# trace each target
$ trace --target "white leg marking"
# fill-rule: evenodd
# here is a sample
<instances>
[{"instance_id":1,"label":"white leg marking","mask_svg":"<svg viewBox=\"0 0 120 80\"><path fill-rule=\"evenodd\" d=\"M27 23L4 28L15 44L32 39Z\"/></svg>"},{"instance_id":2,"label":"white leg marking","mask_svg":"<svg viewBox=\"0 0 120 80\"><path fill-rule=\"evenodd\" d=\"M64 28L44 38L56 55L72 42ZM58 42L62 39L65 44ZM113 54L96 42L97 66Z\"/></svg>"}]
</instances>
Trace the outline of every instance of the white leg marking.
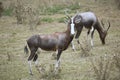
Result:
<instances>
[{"instance_id":1,"label":"white leg marking","mask_svg":"<svg viewBox=\"0 0 120 80\"><path fill-rule=\"evenodd\" d=\"M75 52L75 48L73 40L71 43L72 44L72 48Z\"/></svg>"},{"instance_id":2,"label":"white leg marking","mask_svg":"<svg viewBox=\"0 0 120 80\"><path fill-rule=\"evenodd\" d=\"M93 48L93 39L91 37L91 45Z\"/></svg>"},{"instance_id":3,"label":"white leg marking","mask_svg":"<svg viewBox=\"0 0 120 80\"><path fill-rule=\"evenodd\" d=\"M59 69L60 65L60 59L56 62L55 67L55 71L57 71Z\"/></svg>"},{"instance_id":4,"label":"white leg marking","mask_svg":"<svg viewBox=\"0 0 120 80\"><path fill-rule=\"evenodd\" d=\"M38 66L38 58L35 62L35 66Z\"/></svg>"},{"instance_id":5,"label":"white leg marking","mask_svg":"<svg viewBox=\"0 0 120 80\"><path fill-rule=\"evenodd\" d=\"M32 74L32 68L31 61L28 61L29 69L29 73Z\"/></svg>"},{"instance_id":6,"label":"white leg marking","mask_svg":"<svg viewBox=\"0 0 120 80\"><path fill-rule=\"evenodd\" d=\"M90 35L92 35L92 33L94 29L93 25L92 28L90 31ZM93 38L91 36L91 46L93 47Z\"/></svg>"},{"instance_id":7,"label":"white leg marking","mask_svg":"<svg viewBox=\"0 0 120 80\"><path fill-rule=\"evenodd\" d=\"M92 33L94 29L93 25L90 31Z\"/></svg>"},{"instance_id":8,"label":"white leg marking","mask_svg":"<svg viewBox=\"0 0 120 80\"><path fill-rule=\"evenodd\" d=\"M89 34L87 34L87 44L89 44Z\"/></svg>"}]
</instances>

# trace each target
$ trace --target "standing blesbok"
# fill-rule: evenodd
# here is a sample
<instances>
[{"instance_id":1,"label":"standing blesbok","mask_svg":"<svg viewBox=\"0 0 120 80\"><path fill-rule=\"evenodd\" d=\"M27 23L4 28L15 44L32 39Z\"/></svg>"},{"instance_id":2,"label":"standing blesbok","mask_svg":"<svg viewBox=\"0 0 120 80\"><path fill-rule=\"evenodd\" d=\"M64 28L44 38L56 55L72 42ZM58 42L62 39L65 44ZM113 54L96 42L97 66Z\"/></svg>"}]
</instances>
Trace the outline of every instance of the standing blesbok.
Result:
<instances>
[{"instance_id":1,"label":"standing blesbok","mask_svg":"<svg viewBox=\"0 0 120 80\"><path fill-rule=\"evenodd\" d=\"M31 63L32 58L35 63L37 67L37 61L38 55L36 53L37 49L40 48L47 51L57 51L57 61L55 65L55 71L57 71L60 65L60 58L62 51L66 50L73 39L75 31L74 32L74 27L73 20L74 19L70 18L67 28L68 29L64 32L57 32L52 34L44 35L40 34L42 35L34 35L27 40L27 44L31 52L29 58L28 56L28 61L30 74L32 74ZM28 49L26 45L24 49L26 53L27 51L28 53Z\"/></svg>"},{"instance_id":2,"label":"standing blesbok","mask_svg":"<svg viewBox=\"0 0 120 80\"><path fill-rule=\"evenodd\" d=\"M100 39L103 45L105 44L105 39L108 31L110 27L110 23L108 20L108 24L109 24L107 29L103 29L104 27L104 25L102 21L102 26L101 26L99 21L98 20L98 19L94 13L92 12L86 12L77 14L73 17L73 21L75 25L75 29L77 33L76 32L75 39L77 39L77 43L80 44L79 39L79 37L83 28L83 26L88 29L87 36L90 34L91 34L91 46L93 46L93 35L95 30L97 30L99 34ZM73 50L75 50L74 45L72 40L72 46Z\"/></svg>"}]
</instances>

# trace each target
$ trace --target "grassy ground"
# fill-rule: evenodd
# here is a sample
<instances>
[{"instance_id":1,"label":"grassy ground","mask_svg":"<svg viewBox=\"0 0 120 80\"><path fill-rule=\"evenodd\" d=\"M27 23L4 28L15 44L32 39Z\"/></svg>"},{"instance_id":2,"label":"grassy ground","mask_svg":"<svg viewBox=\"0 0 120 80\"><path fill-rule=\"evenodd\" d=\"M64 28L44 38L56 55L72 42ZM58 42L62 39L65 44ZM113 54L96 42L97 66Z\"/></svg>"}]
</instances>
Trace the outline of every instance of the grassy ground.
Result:
<instances>
[{"instance_id":1,"label":"grassy ground","mask_svg":"<svg viewBox=\"0 0 120 80\"><path fill-rule=\"evenodd\" d=\"M49 52L43 51L39 55L39 64L42 64L46 70L46 73L43 75L38 73L38 72L35 67L36 66L32 66L33 71L34 75L33 76L29 75L28 70L27 57L24 53L23 49L26 43L26 39L30 37L31 35L36 34L47 34L57 32L61 32L65 30L66 30L67 25L63 23L59 23L59 19L60 19L66 16L65 15L60 13L55 14L51 15L44 15L40 16L43 18L43 23L42 21L40 26L39 24L35 29L31 31L29 28L29 25L25 24L16 24L17 21L16 21L15 17L5 16L1 17L0 20L0 80L96 80L96 77L94 73L93 66L92 67L90 58L95 59L94 62L101 56L104 56L105 54L110 55L117 54L115 53L120 53L120 28L119 30L120 24L120 12L115 5L111 5L115 2L112 0L108 3L106 1L100 0L96 2L92 0L84 0L80 0L80 9L76 9L80 12L89 11L93 11L97 15L99 19L109 20L111 22L111 26L106 39L106 45L102 45L99 39L99 37L96 30L94 37L94 45L93 49L89 49L89 51L88 52L84 52L81 48L78 47L77 43L75 43L77 49L76 53L72 51L71 47L70 47L65 51L62 53L61 60L61 70L58 75L54 75L51 71L53 69L53 65L56 61L51 59L52 55L53 52ZM86 35L87 31L88 30L84 29L79 39L83 47L84 48L88 48L88 46L86 46ZM118 75L118 71L117 70L115 71L111 71L110 75L112 75L112 76L111 80L117 80L116 76ZM80 55L85 54L85 53L92 54L91 56L84 57ZM71 11L71 15L75 14L75 13ZM49 17L49 20L47 19L44 18ZM51 21L52 19L52 22L48 22ZM34 63L31 64L34 65Z\"/></svg>"}]
</instances>

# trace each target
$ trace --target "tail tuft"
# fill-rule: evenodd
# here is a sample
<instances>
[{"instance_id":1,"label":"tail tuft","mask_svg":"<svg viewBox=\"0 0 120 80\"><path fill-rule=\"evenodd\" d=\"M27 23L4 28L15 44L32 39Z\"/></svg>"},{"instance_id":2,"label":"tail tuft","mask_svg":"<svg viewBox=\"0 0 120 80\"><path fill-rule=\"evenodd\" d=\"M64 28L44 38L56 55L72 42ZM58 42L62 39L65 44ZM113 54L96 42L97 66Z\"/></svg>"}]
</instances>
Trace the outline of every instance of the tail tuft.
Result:
<instances>
[{"instance_id":1,"label":"tail tuft","mask_svg":"<svg viewBox=\"0 0 120 80\"><path fill-rule=\"evenodd\" d=\"M24 53L28 54L29 50L28 52L27 44L24 48Z\"/></svg>"}]
</instances>

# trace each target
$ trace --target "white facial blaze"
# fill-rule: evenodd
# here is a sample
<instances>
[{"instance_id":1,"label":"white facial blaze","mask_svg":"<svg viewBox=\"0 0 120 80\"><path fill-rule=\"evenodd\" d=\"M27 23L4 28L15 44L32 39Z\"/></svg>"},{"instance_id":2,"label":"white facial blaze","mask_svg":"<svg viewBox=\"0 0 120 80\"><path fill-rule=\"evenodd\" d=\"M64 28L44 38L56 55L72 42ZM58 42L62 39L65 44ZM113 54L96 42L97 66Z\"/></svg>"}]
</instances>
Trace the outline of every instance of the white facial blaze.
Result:
<instances>
[{"instance_id":1,"label":"white facial blaze","mask_svg":"<svg viewBox=\"0 0 120 80\"><path fill-rule=\"evenodd\" d=\"M73 17L71 20L71 34L75 34L74 28Z\"/></svg>"}]
</instances>

